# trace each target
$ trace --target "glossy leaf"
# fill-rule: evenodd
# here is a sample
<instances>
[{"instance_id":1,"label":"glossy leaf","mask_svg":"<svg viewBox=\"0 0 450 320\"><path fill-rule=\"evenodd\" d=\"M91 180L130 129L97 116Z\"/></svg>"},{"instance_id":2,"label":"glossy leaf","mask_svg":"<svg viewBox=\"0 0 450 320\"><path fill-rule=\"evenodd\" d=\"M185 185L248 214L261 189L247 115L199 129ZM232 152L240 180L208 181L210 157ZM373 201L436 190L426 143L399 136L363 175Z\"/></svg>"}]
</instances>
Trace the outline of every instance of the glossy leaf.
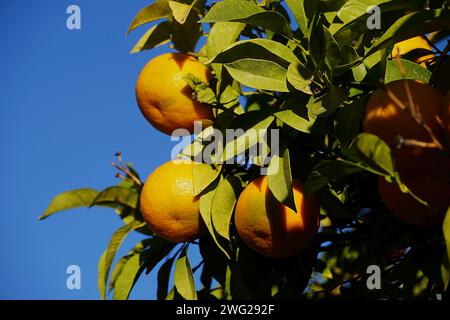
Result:
<instances>
[{"instance_id":1,"label":"glossy leaf","mask_svg":"<svg viewBox=\"0 0 450 320\"><path fill-rule=\"evenodd\" d=\"M208 230L211 237L216 245L223 253L230 260L230 255L227 251L218 234L216 230L213 226L212 217L212 203L218 184L222 181L222 177L219 177L219 179L215 180L205 191L200 198L199 207L202 218Z\"/></svg>"},{"instance_id":2,"label":"glossy leaf","mask_svg":"<svg viewBox=\"0 0 450 320\"><path fill-rule=\"evenodd\" d=\"M193 177L194 191L196 195L200 194L204 190L218 177L221 171L220 168L216 168L211 165L207 164L200 163L196 163L193 167Z\"/></svg>"},{"instance_id":3,"label":"glossy leaf","mask_svg":"<svg viewBox=\"0 0 450 320\"><path fill-rule=\"evenodd\" d=\"M395 176L395 167L391 151L388 145L381 139L374 135L366 133L362 133L356 137L355 141L351 148L344 154L352 160L361 163L374 172L384 175Z\"/></svg>"},{"instance_id":4,"label":"glossy leaf","mask_svg":"<svg viewBox=\"0 0 450 320\"><path fill-rule=\"evenodd\" d=\"M140 242L126 255L120 258L118 262L115 265L111 273L110 280L109 278L108 292L110 292L115 286L117 279L121 273L126 263L131 257L137 253L141 253L149 244L149 243L148 239L147 239ZM103 255L102 254L103 260L106 256L106 250ZM101 278L100 276L99 279Z\"/></svg>"},{"instance_id":5,"label":"glossy leaf","mask_svg":"<svg viewBox=\"0 0 450 320\"><path fill-rule=\"evenodd\" d=\"M155 2L148 6L142 9L136 16L129 27L128 33L140 26L144 24L164 18L168 17L170 13L170 8L167 0L156 0Z\"/></svg>"},{"instance_id":6,"label":"glossy leaf","mask_svg":"<svg viewBox=\"0 0 450 320\"><path fill-rule=\"evenodd\" d=\"M418 80L425 83L428 83L432 75L431 71L430 71L423 67L418 64L408 60L402 59L401 58L401 62L406 73L406 78L409 79ZM386 68L385 82L386 84L393 81L404 79L403 75L401 74L400 69L398 65L395 60L387 61Z\"/></svg>"},{"instance_id":7,"label":"glossy leaf","mask_svg":"<svg viewBox=\"0 0 450 320\"><path fill-rule=\"evenodd\" d=\"M55 197L45 211L38 219L42 220L53 214L64 210L76 208L86 206L90 206L93 200L94 200L98 193L95 189L83 188L70 191L64 192Z\"/></svg>"},{"instance_id":8,"label":"glossy leaf","mask_svg":"<svg viewBox=\"0 0 450 320\"><path fill-rule=\"evenodd\" d=\"M202 22L208 23L217 22L224 22L228 21L233 22L240 22L255 26L260 26L290 38L292 38L292 32L288 23L284 16L277 12L273 11L267 11L258 6L257 4L251 1L241 0L225 0L215 4L208 12L203 19Z\"/></svg>"},{"instance_id":9,"label":"glossy leaf","mask_svg":"<svg viewBox=\"0 0 450 320\"><path fill-rule=\"evenodd\" d=\"M294 88L307 94L313 95L310 86L312 82L313 77L313 73L309 70L302 64L298 62L294 62L289 65L287 73L287 80Z\"/></svg>"},{"instance_id":10,"label":"glossy leaf","mask_svg":"<svg viewBox=\"0 0 450 320\"><path fill-rule=\"evenodd\" d=\"M184 299L189 300L197 300L197 295L192 271L187 254L187 248L181 252L182 253L177 260L175 264L174 279L174 284L177 291Z\"/></svg>"},{"instance_id":11,"label":"glossy leaf","mask_svg":"<svg viewBox=\"0 0 450 320\"><path fill-rule=\"evenodd\" d=\"M236 22L218 22L213 24L208 35L206 47L207 55L211 59L221 52L233 43L238 39L240 34L245 27L245 24Z\"/></svg>"},{"instance_id":12,"label":"glossy leaf","mask_svg":"<svg viewBox=\"0 0 450 320\"><path fill-rule=\"evenodd\" d=\"M184 3L173 1L169 1L169 6L172 11L173 18L180 24L184 24L192 8L192 4L195 4L195 1L190 5Z\"/></svg>"},{"instance_id":13,"label":"glossy leaf","mask_svg":"<svg viewBox=\"0 0 450 320\"><path fill-rule=\"evenodd\" d=\"M255 124L254 126L246 131L242 135L238 137L234 140L226 143L222 155L221 159L221 163L226 162L245 151L254 146L260 141L262 133L272 124L274 120L274 116L269 116Z\"/></svg>"},{"instance_id":14,"label":"glossy leaf","mask_svg":"<svg viewBox=\"0 0 450 320\"><path fill-rule=\"evenodd\" d=\"M141 258L141 253L136 253L127 260L122 270L115 283L113 298L115 300L127 300L131 291L135 283L144 270L142 265Z\"/></svg>"},{"instance_id":15,"label":"glossy leaf","mask_svg":"<svg viewBox=\"0 0 450 320\"><path fill-rule=\"evenodd\" d=\"M290 208L295 212L297 211L294 199L293 186L293 182L291 170L290 158L289 149L284 147L280 152L280 154L275 154L272 158L269 165L267 178L268 180L268 186L270 190L277 200L284 205Z\"/></svg>"},{"instance_id":16,"label":"glossy leaf","mask_svg":"<svg viewBox=\"0 0 450 320\"><path fill-rule=\"evenodd\" d=\"M129 224L125 225L117 230L113 235L104 254L101 259L99 265L99 270L98 281L101 298L105 300L106 292L106 287L109 274L111 266L117 251L127 235L132 231L137 229L145 225L145 223L138 221L134 221Z\"/></svg>"},{"instance_id":17,"label":"glossy leaf","mask_svg":"<svg viewBox=\"0 0 450 320\"><path fill-rule=\"evenodd\" d=\"M337 13L338 18L345 23L347 23L361 16L366 14L368 10L371 6L379 5L384 2L388 2L391 0L349 0L343 5Z\"/></svg>"},{"instance_id":18,"label":"glossy leaf","mask_svg":"<svg viewBox=\"0 0 450 320\"><path fill-rule=\"evenodd\" d=\"M130 53L135 53L151 49L165 43L170 40L170 36L171 32L170 24L167 20L150 28L139 40L131 51Z\"/></svg>"},{"instance_id":19,"label":"glossy leaf","mask_svg":"<svg viewBox=\"0 0 450 320\"><path fill-rule=\"evenodd\" d=\"M211 63L231 63L246 58L268 60L286 67L291 63L299 62L297 58L291 49L278 42L266 39L261 39L257 38L257 39L244 40L237 42L226 48L211 60Z\"/></svg>"},{"instance_id":20,"label":"glossy leaf","mask_svg":"<svg viewBox=\"0 0 450 320\"><path fill-rule=\"evenodd\" d=\"M242 84L252 88L264 90L287 92L289 91L286 84L286 76L287 70L278 64L272 61L256 59L243 59L224 65L233 78Z\"/></svg>"},{"instance_id":21,"label":"glossy leaf","mask_svg":"<svg viewBox=\"0 0 450 320\"><path fill-rule=\"evenodd\" d=\"M294 0L286 0L286 2L292 13L299 27L299 28L304 35L307 35L308 25L308 19L305 11L304 4L304 3L309 0L304 1Z\"/></svg>"},{"instance_id":22,"label":"glossy leaf","mask_svg":"<svg viewBox=\"0 0 450 320\"><path fill-rule=\"evenodd\" d=\"M138 191L136 189L117 186L112 186L114 187L109 187L102 191L98 193L98 194L89 206L94 206L111 204L114 205L123 205L135 209L137 206L139 195Z\"/></svg>"},{"instance_id":23,"label":"glossy leaf","mask_svg":"<svg viewBox=\"0 0 450 320\"><path fill-rule=\"evenodd\" d=\"M240 194L241 188L240 182L233 175L229 175L223 180L219 183L214 194L211 205L212 207L211 215L213 226L217 233L226 239L230 241L230 235L229 231L231 219L237 199L238 195Z\"/></svg>"},{"instance_id":24,"label":"glossy leaf","mask_svg":"<svg viewBox=\"0 0 450 320\"><path fill-rule=\"evenodd\" d=\"M191 10L183 24L181 24L173 18L170 19L171 25L171 39L174 45L175 49L181 52L195 52L195 48L198 41L202 34L201 25L198 23L199 19L197 12Z\"/></svg>"}]
</instances>

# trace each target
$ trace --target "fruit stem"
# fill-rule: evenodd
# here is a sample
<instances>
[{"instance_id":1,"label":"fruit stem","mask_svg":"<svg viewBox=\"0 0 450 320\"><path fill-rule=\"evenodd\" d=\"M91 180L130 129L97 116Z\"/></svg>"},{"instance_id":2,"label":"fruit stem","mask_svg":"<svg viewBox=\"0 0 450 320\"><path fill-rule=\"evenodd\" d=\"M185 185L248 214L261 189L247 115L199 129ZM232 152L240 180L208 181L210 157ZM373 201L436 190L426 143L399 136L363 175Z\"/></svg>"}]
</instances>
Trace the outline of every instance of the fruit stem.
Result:
<instances>
[{"instance_id":1,"label":"fruit stem","mask_svg":"<svg viewBox=\"0 0 450 320\"><path fill-rule=\"evenodd\" d=\"M122 153L120 152L118 152L115 154L118 160L120 165L119 165L114 162L112 162L112 166L119 170L117 177L124 177L124 178L128 177L129 178L133 181L134 181L136 185L141 186L143 185L142 181L139 180L127 167L124 163L122 157ZM124 173L126 176L126 177L122 176L120 172Z\"/></svg>"}]
</instances>

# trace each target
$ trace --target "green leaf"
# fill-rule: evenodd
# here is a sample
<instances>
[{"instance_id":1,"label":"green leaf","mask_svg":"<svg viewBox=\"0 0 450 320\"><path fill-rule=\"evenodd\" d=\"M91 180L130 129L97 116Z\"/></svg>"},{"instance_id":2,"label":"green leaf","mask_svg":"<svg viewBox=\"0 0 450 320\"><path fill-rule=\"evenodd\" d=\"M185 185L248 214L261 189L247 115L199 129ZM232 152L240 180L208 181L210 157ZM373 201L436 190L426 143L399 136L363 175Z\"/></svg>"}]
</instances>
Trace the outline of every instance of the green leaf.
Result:
<instances>
[{"instance_id":1,"label":"green leaf","mask_svg":"<svg viewBox=\"0 0 450 320\"><path fill-rule=\"evenodd\" d=\"M298 25L301 32L305 35L307 35L308 25L308 19L305 12L304 3L309 0L306 0L302 1L296 0L286 0L286 2L296 21Z\"/></svg>"},{"instance_id":2,"label":"green leaf","mask_svg":"<svg viewBox=\"0 0 450 320\"><path fill-rule=\"evenodd\" d=\"M252 59L243 59L224 65L230 74L234 79L242 84L255 89L285 92L289 92L286 82L286 76L287 70L278 64L268 60Z\"/></svg>"},{"instance_id":3,"label":"green leaf","mask_svg":"<svg viewBox=\"0 0 450 320\"><path fill-rule=\"evenodd\" d=\"M284 147L280 152L281 158L279 154L274 154L269 164L267 176L269 189L278 201L284 205L290 208L295 212L297 211L294 199L293 186L293 181L291 171L289 149Z\"/></svg>"},{"instance_id":4,"label":"green leaf","mask_svg":"<svg viewBox=\"0 0 450 320\"><path fill-rule=\"evenodd\" d=\"M215 180L203 193L200 198L199 207L202 218L212 238L217 246L224 254L228 259L231 259L229 254L222 243L221 239L218 236L217 232L213 226L212 219L212 203L218 184L222 181L222 177L220 175L219 179Z\"/></svg>"},{"instance_id":5,"label":"green leaf","mask_svg":"<svg viewBox=\"0 0 450 320\"><path fill-rule=\"evenodd\" d=\"M383 175L387 175L393 177L395 176L395 167L391 151L388 145L381 139L374 135L366 133L362 133L356 137L355 141L351 147L344 153L347 157L354 161L361 163L374 172Z\"/></svg>"},{"instance_id":6,"label":"green leaf","mask_svg":"<svg viewBox=\"0 0 450 320\"><path fill-rule=\"evenodd\" d=\"M442 278L444 286L444 290L447 290L450 282L450 206L445 216L445 218L443 224L443 231L445 242L446 247L446 251L444 257L443 262L441 266L441 270Z\"/></svg>"},{"instance_id":7,"label":"green leaf","mask_svg":"<svg viewBox=\"0 0 450 320\"><path fill-rule=\"evenodd\" d=\"M122 205L127 206L133 209L136 209L139 199L139 194L137 190L133 188L122 187L118 186L112 186L114 187L109 187L99 193L92 202L89 206L114 205Z\"/></svg>"},{"instance_id":8,"label":"green leaf","mask_svg":"<svg viewBox=\"0 0 450 320\"><path fill-rule=\"evenodd\" d=\"M221 171L220 168L216 168L212 165L200 163L196 163L193 167L193 180L195 196L199 194L209 186L219 175Z\"/></svg>"},{"instance_id":9,"label":"green leaf","mask_svg":"<svg viewBox=\"0 0 450 320\"><path fill-rule=\"evenodd\" d=\"M309 115L313 117L326 117L334 113L336 110L342 103L347 96L347 93L344 88L339 87L333 84L331 84L328 92L320 96L311 96L307 106Z\"/></svg>"},{"instance_id":10,"label":"green leaf","mask_svg":"<svg viewBox=\"0 0 450 320\"><path fill-rule=\"evenodd\" d=\"M127 235L132 231L137 229L145 225L145 223L138 221L134 221L129 224L125 225L117 230L113 235L108 245L107 249L102 256L98 268L98 283L101 296L102 299L105 299L106 295L106 287L110 269L116 253L122 243Z\"/></svg>"},{"instance_id":11,"label":"green leaf","mask_svg":"<svg viewBox=\"0 0 450 320\"><path fill-rule=\"evenodd\" d=\"M339 17L344 23L348 23L353 20L361 16L366 14L369 7L376 5L380 5L380 4L385 2L389 2L391 0L349 0L343 5L337 13L337 17Z\"/></svg>"},{"instance_id":12,"label":"green leaf","mask_svg":"<svg viewBox=\"0 0 450 320\"><path fill-rule=\"evenodd\" d=\"M355 100L349 104L344 104L344 106L338 110L335 119L334 127L336 135L341 145L345 147L361 130L361 120L364 116L366 99L360 98Z\"/></svg>"},{"instance_id":13,"label":"green leaf","mask_svg":"<svg viewBox=\"0 0 450 320\"><path fill-rule=\"evenodd\" d=\"M405 70L407 79L417 80L421 81L425 83L429 83L429 81L432 75L432 72L423 67L418 64L408 60L402 59L401 58L401 62ZM404 79L403 75L401 74L400 69L398 65L395 60L389 60L386 65L385 84L394 81Z\"/></svg>"},{"instance_id":14,"label":"green leaf","mask_svg":"<svg viewBox=\"0 0 450 320\"><path fill-rule=\"evenodd\" d=\"M106 272L106 261L107 251L105 250L99 260L98 265L98 286L100 294L102 300L105 300L106 296L106 287L104 279L107 279L108 276Z\"/></svg>"},{"instance_id":15,"label":"green leaf","mask_svg":"<svg viewBox=\"0 0 450 320\"><path fill-rule=\"evenodd\" d=\"M255 26L260 26L290 38L293 36L289 24L282 14L275 11L266 11L252 1L242 0L225 0L215 4L208 12L203 19L202 22L206 23L221 22L240 22Z\"/></svg>"},{"instance_id":16,"label":"green leaf","mask_svg":"<svg viewBox=\"0 0 450 320\"><path fill-rule=\"evenodd\" d=\"M185 248L180 256L177 260L175 264L174 280L174 284L177 291L184 299L189 300L197 300L197 295L193 275L187 254L187 248Z\"/></svg>"},{"instance_id":17,"label":"green leaf","mask_svg":"<svg viewBox=\"0 0 450 320\"><path fill-rule=\"evenodd\" d=\"M197 1L193 1L191 5L174 1L169 1L169 6L172 11L173 18L180 24L184 24L189 14L196 2Z\"/></svg>"},{"instance_id":18,"label":"green leaf","mask_svg":"<svg viewBox=\"0 0 450 320\"><path fill-rule=\"evenodd\" d=\"M135 53L151 49L169 41L171 32L170 24L167 20L150 28L139 40L131 51L130 53Z\"/></svg>"},{"instance_id":19,"label":"green leaf","mask_svg":"<svg viewBox=\"0 0 450 320\"><path fill-rule=\"evenodd\" d=\"M232 175L229 175L223 180L219 183L214 194L212 201L212 206L211 217L214 229L218 232L217 233L229 241L230 241L230 235L229 231L231 219L238 196L241 190L241 185L238 179Z\"/></svg>"},{"instance_id":20,"label":"green leaf","mask_svg":"<svg viewBox=\"0 0 450 320\"><path fill-rule=\"evenodd\" d=\"M195 52L195 48L198 41L202 34L201 25L198 23L199 19L197 12L191 10L183 24L180 23L174 19L170 19L171 23L171 39L176 49L181 52Z\"/></svg>"},{"instance_id":21,"label":"green leaf","mask_svg":"<svg viewBox=\"0 0 450 320\"><path fill-rule=\"evenodd\" d=\"M144 269L142 265L141 258L141 253L136 253L127 260L122 270L115 283L113 299L116 300L127 300L132 288L139 277L142 273Z\"/></svg>"},{"instance_id":22,"label":"green leaf","mask_svg":"<svg viewBox=\"0 0 450 320\"><path fill-rule=\"evenodd\" d=\"M236 22L217 22L212 26L208 35L206 47L207 55L211 59L221 52L233 43L238 39L240 34L243 30L245 28L245 24Z\"/></svg>"},{"instance_id":23,"label":"green leaf","mask_svg":"<svg viewBox=\"0 0 450 320\"><path fill-rule=\"evenodd\" d=\"M86 206L89 206L98 194L97 190L86 188L64 192L55 197L45 211L38 219L42 220L53 214L64 210Z\"/></svg>"},{"instance_id":24,"label":"green leaf","mask_svg":"<svg viewBox=\"0 0 450 320\"><path fill-rule=\"evenodd\" d=\"M313 73L302 64L299 62L294 62L289 65L287 73L287 81L296 89L307 94L312 95L312 92L310 86L312 82L313 78Z\"/></svg>"},{"instance_id":25,"label":"green leaf","mask_svg":"<svg viewBox=\"0 0 450 320\"><path fill-rule=\"evenodd\" d=\"M362 171L362 168L356 166L352 163L347 161L341 160L325 160L316 165L307 180L305 186L305 196L307 197L331 183L346 176L357 172Z\"/></svg>"},{"instance_id":26,"label":"green leaf","mask_svg":"<svg viewBox=\"0 0 450 320\"><path fill-rule=\"evenodd\" d=\"M272 61L284 67L288 67L290 63L298 62L298 58L294 54L291 49L278 42L266 39L257 38L257 39L244 40L237 42L226 48L211 60L211 63L231 63L245 58L267 60Z\"/></svg>"},{"instance_id":27,"label":"green leaf","mask_svg":"<svg viewBox=\"0 0 450 320\"><path fill-rule=\"evenodd\" d=\"M437 9L439 10L423 10L414 12L406 15L397 20L373 45L370 50L365 55L369 56L377 51L395 43L412 37L421 35L438 30L450 29L450 14L449 10Z\"/></svg>"},{"instance_id":28,"label":"green leaf","mask_svg":"<svg viewBox=\"0 0 450 320\"><path fill-rule=\"evenodd\" d=\"M163 263L158 272L158 276L157 297L158 300L163 300L167 297L168 293L169 278L170 276L175 257L173 257L168 259Z\"/></svg>"},{"instance_id":29,"label":"green leaf","mask_svg":"<svg viewBox=\"0 0 450 320\"><path fill-rule=\"evenodd\" d=\"M340 48L338 44L333 36L328 29L324 26L322 26L323 30L324 48L326 55L326 63L330 70L334 70L339 64L342 57L341 55Z\"/></svg>"},{"instance_id":30,"label":"green leaf","mask_svg":"<svg viewBox=\"0 0 450 320\"><path fill-rule=\"evenodd\" d=\"M172 250L175 244L156 237L145 240L145 247L150 247L143 251L134 251L126 262L115 283L113 298L115 300L124 300L128 299L130 293L137 280L144 270L147 269L147 273L151 271L157 264L163 258Z\"/></svg>"},{"instance_id":31,"label":"green leaf","mask_svg":"<svg viewBox=\"0 0 450 320\"><path fill-rule=\"evenodd\" d=\"M128 33L140 26L147 23L160 19L168 17L171 11L167 0L156 0L155 2L148 6L142 9L136 16L129 27L127 33Z\"/></svg>"},{"instance_id":32,"label":"green leaf","mask_svg":"<svg viewBox=\"0 0 450 320\"><path fill-rule=\"evenodd\" d=\"M315 117L309 117L307 112L307 108L303 106L298 108L297 110L293 110L289 109L280 111L275 113L274 116L281 121L291 127L301 132L310 133L316 119Z\"/></svg>"},{"instance_id":33,"label":"green leaf","mask_svg":"<svg viewBox=\"0 0 450 320\"><path fill-rule=\"evenodd\" d=\"M141 253L149 244L151 242L147 239L140 242L126 255L120 258L119 260L114 267L113 272L112 270L111 274L108 287L108 292L110 292L115 286L117 279L121 273L126 263L131 257L137 253ZM105 251L102 256L102 260L106 258L106 254L107 252ZM101 278L100 276L99 279Z\"/></svg>"},{"instance_id":34,"label":"green leaf","mask_svg":"<svg viewBox=\"0 0 450 320\"><path fill-rule=\"evenodd\" d=\"M302 94L298 94L288 98L282 105L281 108L282 110L275 113L274 116L279 120L291 127L301 132L307 133L311 133L315 132L314 125L316 120L316 116L309 115L308 110L306 106L308 102L308 96Z\"/></svg>"},{"instance_id":35,"label":"green leaf","mask_svg":"<svg viewBox=\"0 0 450 320\"><path fill-rule=\"evenodd\" d=\"M234 140L227 143L224 147L222 155L220 162L223 163L228 161L252 147L256 145L263 138L262 135L269 126L271 125L275 118L273 116L269 116L264 119L260 121L246 131L242 135L238 137Z\"/></svg>"}]
</instances>

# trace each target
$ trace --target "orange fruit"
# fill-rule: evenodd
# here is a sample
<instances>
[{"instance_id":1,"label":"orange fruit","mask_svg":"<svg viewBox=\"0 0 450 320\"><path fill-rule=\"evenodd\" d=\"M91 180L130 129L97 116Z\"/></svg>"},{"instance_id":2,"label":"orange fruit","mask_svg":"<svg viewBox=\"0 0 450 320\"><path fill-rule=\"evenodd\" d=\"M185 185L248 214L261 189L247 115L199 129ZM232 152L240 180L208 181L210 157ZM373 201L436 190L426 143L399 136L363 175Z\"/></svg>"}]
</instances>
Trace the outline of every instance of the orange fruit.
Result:
<instances>
[{"instance_id":1,"label":"orange fruit","mask_svg":"<svg viewBox=\"0 0 450 320\"><path fill-rule=\"evenodd\" d=\"M383 177L379 177L379 190L383 201L392 213L399 219L409 224L424 227L430 227L437 226L442 223L444 215L450 203L450 185L433 177L429 172L421 170L403 170L401 177L405 185L417 196L428 203L432 208L441 212L442 214L436 212L423 205L407 193L402 193L398 186L394 183L392 184L386 181Z\"/></svg>"},{"instance_id":2,"label":"orange fruit","mask_svg":"<svg viewBox=\"0 0 450 320\"><path fill-rule=\"evenodd\" d=\"M397 148L397 140L400 135L404 139L412 139L423 142L433 142L427 131L410 116L409 112L405 111L389 97L384 89L380 88L372 94L367 103L365 116L363 120L364 131L376 135L390 146L396 159L397 168L419 168L428 166L438 153L437 149L424 148L415 146L404 146ZM409 85L413 102L416 108L420 111L424 123L428 125L437 138L441 140L441 127L436 117L441 114L444 104L444 96L436 89L427 84L413 80L405 80ZM386 89L393 93L405 106L409 104L404 80L397 80L386 85Z\"/></svg>"},{"instance_id":3,"label":"orange fruit","mask_svg":"<svg viewBox=\"0 0 450 320\"><path fill-rule=\"evenodd\" d=\"M176 53L167 53L156 57L149 62L143 69L138 78L136 86L136 95L138 104L143 115L156 129L167 134L172 134L173 131L179 128L186 129L192 133L194 129L194 121L198 121L207 119L212 121L213 117L212 108L193 99L191 89L183 78L185 75L191 74L206 83L210 80L211 76L210 70L192 56L186 54Z\"/></svg>"},{"instance_id":4,"label":"orange fruit","mask_svg":"<svg viewBox=\"0 0 450 320\"><path fill-rule=\"evenodd\" d=\"M250 248L263 255L274 258L285 258L292 257L311 245L318 230L319 222L319 206L314 196L306 199L303 194L303 187L298 181L294 181L294 199L297 210L296 212L278 202L269 189L266 175L251 182L243 191L239 197L235 211L235 226L240 237Z\"/></svg>"},{"instance_id":5,"label":"orange fruit","mask_svg":"<svg viewBox=\"0 0 450 320\"><path fill-rule=\"evenodd\" d=\"M193 169L195 165L200 165L189 160L179 160L175 161L170 161L160 166L150 174L144 185L140 198L140 208L144 219L150 229L158 236L172 242L184 242L191 241L199 237L204 233L205 229L199 210L199 198L194 194L193 175Z\"/></svg>"},{"instance_id":6,"label":"orange fruit","mask_svg":"<svg viewBox=\"0 0 450 320\"><path fill-rule=\"evenodd\" d=\"M425 49L433 52L433 49L425 39L421 36L417 36L412 38L396 43L392 51L392 56L394 57L398 54L403 55L408 53L413 50L418 49ZM419 63L426 68L425 61L435 56L431 54L417 58L414 62Z\"/></svg>"}]
</instances>

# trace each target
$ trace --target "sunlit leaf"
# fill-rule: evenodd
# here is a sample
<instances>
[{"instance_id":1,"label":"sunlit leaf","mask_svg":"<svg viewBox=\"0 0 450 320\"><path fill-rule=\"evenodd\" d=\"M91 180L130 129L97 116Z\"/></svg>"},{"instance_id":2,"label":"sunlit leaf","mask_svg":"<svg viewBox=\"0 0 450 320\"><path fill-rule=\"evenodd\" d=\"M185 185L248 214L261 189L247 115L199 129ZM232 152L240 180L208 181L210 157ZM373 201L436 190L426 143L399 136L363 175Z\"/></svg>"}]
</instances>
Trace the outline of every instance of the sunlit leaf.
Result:
<instances>
[{"instance_id":1,"label":"sunlit leaf","mask_svg":"<svg viewBox=\"0 0 450 320\"><path fill-rule=\"evenodd\" d=\"M170 40L170 34L171 30L169 21L165 21L150 28L139 40L131 51L130 53L135 53L151 49L166 42Z\"/></svg>"},{"instance_id":2,"label":"sunlit leaf","mask_svg":"<svg viewBox=\"0 0 450 320\"><path fill-rule=\"evenodd\" d=\"M273 11L267 11L262 8L252 1L240 0L225 0L215 4L208 12L205 16L202 21L206 23L231 21L234 22L240 22L255 26L260 26L278 33L290 38L292 37L292 32L289 25L284 16L277 12Z\"/></svg>"},{"instance_id":3,"label":"sunlit leaf","mask_svg":"<svg viewBox=\"0 0 450 320\"><path fill-rule=\"evenodd\" d=\"M136 16L129 27L128 33L140 26L147 23L160 19L168 17L170 13L170 8L167 0L156 0L155 2L148 6L142 9Z\"/></svg>"},{"instance_id":4,"label":"sunlit leaf","mask_svg":"<svg viewBox=\"0 0 450 320\"><path fill-rule=\"evenodd\" d=\"M241 190L241 186L239 181L233 175L229 175L223 180L219 184L216 189L214 196L212 200L212 211L211 213L213 226L217 233L226 239L230 241L230 235L229 231L231 218L233 213L237 198Z\"/></svg>"},{"instance_id":5,"label":"sunlit leaf","mask_svg":"<svg viewBox=\"0 0 450 320\"><path fill-rule=\"evenodd\" d=\"M146 224L139 221L134 221L129 224L125 225L117 230L113 235L104 254L101 259L99 265L99 270L98 281L101 298L105 300L106 292L106 287L109 274L111 266L117 251L127 235L132 231L145 225Z\"/></svg>"},{"instance_id":6,"label":"sunlit leaf","mask_svg":"<svg viewBox=\"0 0 450 320\"><path fill-rule=\"evenodd\" d=\"M288 148L283 148L280 152L280 154L275 154L272 158L269 165L267 178L269 188L277 200L284 205L290 208L296 213L296 206L294 201L293 186L293 182L291 170L290 157Z\"/></svg>"},{"instance_id":7,"label":"sunlit leaf","mask_svg":"<svg viewBox=\"0 0 450 320\"><path fill-rule=\"evenodd\" d=\"M430 71L423 67L418 64L408 60L400 59L406 74L406 79L418 80L425 83L428 83L432 75L431 71ZM386 72L385 79L384 83L386 84L393 81L404 79L399 67L395 60L387 61L386 68Z\"/></svg>"},{"instance_id":8,"label":"sunlit leaf","mask_svg":"<svg viewBox=\"0 0 450 320\"><path fill-rule=\"evenodd\" d=\"M256 59L242 59L225 65L226 68L233 78L242 84L252 88L266 90L283 92L287 92L289 91L286 84L286 77L287 69L274 62L266 60Z\"/></svg>"},{"instance_id":9,"label":"sunlit leaf","mask_svg":"<svg viewBox=\"0 0 450 320\"><path fill-rule=\"evenodd\" d=\"M55 197L45 211L38 219L42 220L55 213L61 211L69 209L81 207L86 206L90 206L93 200L94 200L98 193L95 189L84 188L70 191L64 192Z\"/></svg>"},{"instance_id":10,"label":"sunlit leaf","mask_svg":"<svg viewBox=\"0 0 450 320\"><path fill-rule=\"evenodd\" d=\"M136 189L117 186L112 186L114 187L109 187L102 191L98 193L98 194L89 206L95 206L111 204L114 205L123 205L135 209L137 206L139 195L138 191Z\"/></svg>"},{"instance_id":11,"label":"sunlit leaf","mask_svg":"<svg viewBox=\"0 0 450 320\"><path fill-rule=\"evenodd\" d=\"M174 279L174 284L177 291L184 299L189 300L197 300L197 295L193 275L187 254L187 248L181 252L182 253L177 260L175 264Z\"/></svg>"}]
</instances>

